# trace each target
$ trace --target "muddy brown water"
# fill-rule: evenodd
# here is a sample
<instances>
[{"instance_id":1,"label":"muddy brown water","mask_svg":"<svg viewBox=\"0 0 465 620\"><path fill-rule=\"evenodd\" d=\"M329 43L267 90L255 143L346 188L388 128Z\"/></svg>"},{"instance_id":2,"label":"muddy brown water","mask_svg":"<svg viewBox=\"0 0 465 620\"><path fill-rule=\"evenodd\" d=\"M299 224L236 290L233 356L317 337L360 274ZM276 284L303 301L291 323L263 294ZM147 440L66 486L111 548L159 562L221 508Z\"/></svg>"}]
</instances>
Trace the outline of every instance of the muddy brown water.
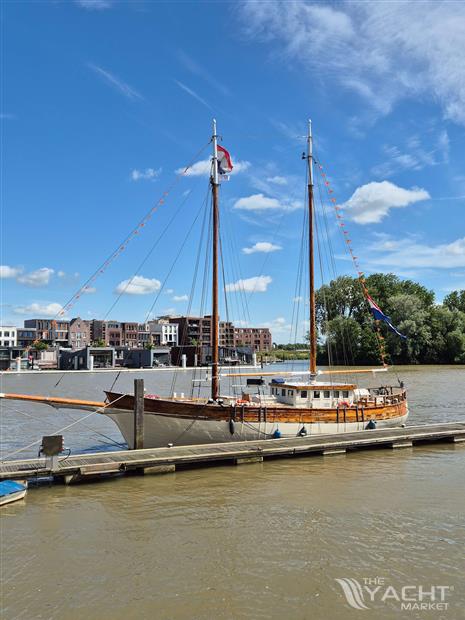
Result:
<instances>
[{"instance_id":1,"label":"muddy brown water","mask_svg":"<svg viewBox=\"0 0 465 620\"><path fill-rule=\"evenodd\" d=\"M2 619L182 619L289 618L293 619L408 618L465 618L465 445L443 444L404 450L357 452L342 456L280 460L239 467L215 467L159 476L128 477L74 486L42 486L30 489L26 499L1 510ZM409 389L410 424L465 420L465 367L402 367L396 370ZM3 457L83 417L82 413L2 401L1 448ZM97 399L116 377L115 373L2 375L2 392L43 393ZM92 416L64 431L66 445L76 452L114 448L122 439L115 425L104 417ZM131 390L134 377L144 377L148 391L164 394L171 390L172 372L164 370L120 374L115 389ZM351 607L337 579L357 580L361 588L363 610ZM175 389L189 393L193 375L186 370ZM380 585L372 600L365 586L368 578ZM434 608L420 610L403 598L418 599ZM15 456L35 456L37 445ZM444 605L438 607L441 592L445 592ZM435 602L427 593L435 588Z\"/></svg>"}]
</instances>

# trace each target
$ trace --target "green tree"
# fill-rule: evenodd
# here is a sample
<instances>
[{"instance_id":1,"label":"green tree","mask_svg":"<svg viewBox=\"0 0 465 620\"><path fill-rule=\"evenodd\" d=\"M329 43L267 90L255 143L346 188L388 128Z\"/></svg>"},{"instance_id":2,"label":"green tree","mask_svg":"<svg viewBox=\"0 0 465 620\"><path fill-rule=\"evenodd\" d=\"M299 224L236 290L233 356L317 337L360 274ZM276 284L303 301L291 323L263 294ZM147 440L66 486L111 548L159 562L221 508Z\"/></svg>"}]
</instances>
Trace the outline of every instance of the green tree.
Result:
<instances>
[{"instance_id":1,"label":"green tree","mask_svg":"<svg viewBox=\"0 0 465 620\"><path fill-rule=\"evenodd\" d=\"M444 298L443 305L452 310L458 310L465 313L465 290L461 290L459 291L454 291L449 294Z\"/></svg>"}]
</instances>

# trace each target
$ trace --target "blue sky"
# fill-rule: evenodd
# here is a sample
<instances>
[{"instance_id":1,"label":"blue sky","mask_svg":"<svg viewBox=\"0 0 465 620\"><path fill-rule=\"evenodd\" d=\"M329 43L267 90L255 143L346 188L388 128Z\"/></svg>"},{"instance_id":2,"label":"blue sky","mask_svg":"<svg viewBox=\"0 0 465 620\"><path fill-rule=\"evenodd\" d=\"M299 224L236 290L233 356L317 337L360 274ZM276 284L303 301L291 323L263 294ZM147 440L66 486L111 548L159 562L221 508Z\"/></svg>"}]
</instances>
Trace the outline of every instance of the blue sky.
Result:
<instances>
[{"instance_id":1,"label":"blue sky","mask_svg":"<svg viewBox=\"0 0 465 620\"><path fill-rule=\"evenodd\" d=\"M3 2L2 197L2 323L19 324L27 317L53 316L169 189L165 202L135 238L67 312L67 316L143 321L147 315L201 310L201 277L193 299L189 301L202 217L192 224L204 201L208 183L203 162L208 158L212 116L216 116L223 144L232 154L236 172L221 188L222 224L230 319L271 327L276 341L289 340L303 213L305 170L301 157L308 116L313 120L316 154L324 167L339 204L345 207L345 222L364 273L382 271L417 280L435 291L438 301L450 290L465 288L465 5L460 3L409 3L113 2L109 0ZM338 274L355 274L332 214L329 218L329 232ZM178 209L178 216L138 272L138 267ZM192 160L198 164L183 178L176 172ZM245 288L246 306L237 288ZM192 225L181 255L179 248Z\"/></svg>"}]
</instances>

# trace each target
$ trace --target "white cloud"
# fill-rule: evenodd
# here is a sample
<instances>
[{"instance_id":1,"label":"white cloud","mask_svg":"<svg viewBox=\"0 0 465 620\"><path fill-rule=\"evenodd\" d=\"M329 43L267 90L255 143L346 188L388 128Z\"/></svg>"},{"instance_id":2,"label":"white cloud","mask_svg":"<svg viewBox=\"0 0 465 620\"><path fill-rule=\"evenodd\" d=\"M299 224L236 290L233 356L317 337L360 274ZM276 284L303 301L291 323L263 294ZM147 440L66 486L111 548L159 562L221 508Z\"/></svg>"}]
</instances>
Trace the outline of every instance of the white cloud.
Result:
<instances>
[{"instance_id":1,"label":"white cloud","mask_svg":"<svg viewBox=\"0 0 465 620\"><path fill-rule=\"evenodd\" d=\"M269 211L273 210L286 211L293 211L302 207L302 203L298 200L282 200L265 196L263 193L260 193L241 198L235 202L233 208L235 209L249 211Z\"/></svg>"},{"instance_id":2,"label":"white cloud","mask_svg":"<svg viewBox=\"0 0 465 620\"><path fill-rule=\"evenodd\" d=\"M82 291L83 294L93 294L98 290L94 287L90 286L86 286Z\"/></svg>"},{"instance_id":3,"label":"white cloud","mask_svg":"<svg viewBox=\"0 0 465 620\"><path fill-rule=\"evenodd\" d=\"M423 244L409 238L397 239L383 239L371 246L372 251L366 261L375 267L400 268L404 269L421 268L433 268L444 269L465 267L465 236L449 243L432 245Z\"/></svg>"},{"instance_id":4,"label":"white cloud","mask_svg":"<svg viewBox=\"0 0 465 620\"><path fill-rule=\"evenodd\" d=\"M161 286L160 280L147 278L140 276L134 276L133 278L122 281L117 286L115 290L115 294L141 295L153 293L159 290Z\"/></svg>"},{"instance_id":5,"label":"white cloud","mask_svg":"<svg viewBox=\"0 0 465 620\"><path fill-rule=\"evenodd\" d=\"M60 270L57 272L57 276L61 278L65 277L66 275L66 273L64 271Z\"/></svg>"},{"instance_id":6,"label":"white cloud","mask_svg":"<svg viewBox=\"0 0 465 620\"><path fill-rule=\"evenodd\" d=\"M181 82L175 79L173 80L177 85L177 86L207 108L211 109L211 107L209 103L208 103L200 96L194 91L190 88Z\"/></svg>"},{"instance_id":7,"label":"white cloud","mask_svg":"<svg viewBox=\"0 0 465 620\"><path fill-rule=\"evenodd\" d=\"M405 170L421 170L428 166L433 166L448 163L449 155L449 138L446 130L442 130L437 136L435 144L426 149L422 144L421 138L417 135L410 136L406 141L406 151L396 146L384 145L383 152L387 159L385 162L375 165L371 171L375 176L387 178Z\"/></svg>"},{"instance_id":8,"label":"white cloud","mask_svg":"<svg viewBox=\"0 0 465 620\"><path fill-rule=\"evenodd\" d=\"M253 245L254 246L242 248L242 252L246 254L261 253L269 253L283 249L278 245L268 242L258 242Z\"/></svg>"},{"instance_id":9,"label":"white cloud","mask_svg":"<svg viewBox=\"0 0 465 620\"><path fill-rule=\"evenodd\" d=\"M234 283L227 284L225 288L227 292L232 292L241 291L253 293L258 292L266 292L269 284L272 282L272 278L269 276L257 276L245 279L241 279Z\"/></svg>"},{"instance_id":10,"label":"white cloud","mask_svg":"<svg viewBox=\"0 0 465 620\"><path fill-rule=\"evenodd\" d=\"M22 284L27 286L34 287L40 287L48 285L51 277L54 273L54 269L44 267L22 275L17 276L17 281Z\"/></svg>"},{"instance_id":11,"label":"white cloud","mask_svg":"<svg viewBox=\"0 0 465 620\"><path fill-rule=\"evenodd\" d=\"M62 308L61 304L53 302L51 303L32 303L27 306L19 306L14 308L14 312L18 314L28 315L36 317L52 317L57 315L61 312Z\"/></svg>"},{"instance_id":12,"label":"white cloud","mask_svg":"<svg viewBox=\"0 0 465 620\"><path fill-rule=\"evenodd\" d=\"M211 168L212 164L211 159L207 159L193 163L186 171L186 168L180 168L176 170L176 174L182 174L186 176L208 176L211 172ZM233 169L229 174L233 175L242 172L246 170L250 167L250 162L246 161L235 161L234 157L232 157Z\"/></svg>"},{"instance_id":13,"label":"white cloud","mask_svg":"<svg viewBox=\"0 0 465 620\"><path fill-rule=\"evenodd\" d=\"M22 269L17 267L13 267L6 265L0 265L0 279L13 278L15 278L22 273Z\"/></svg>"},{"instance_id":14,"label":"white cloud","mask_svg":"<svg viewBox=\"0 0 465 620\"><path fill-rule=\"evenodd\" d=\"M114 88L123 95L127 98L134 101L137 100L144 100L143 96L133 88L113 74L106 70L89 62L88 66L101 78L109 85Z\"/></svg>"},{"instance_id":15,"label":"white cloud","mask_svg":"<svg viewBox=\"0 0 465 620\"><path fill-rule=\"evenodd\" d=\"M113 3L109 0L75 0L75 3L82 8L89 10L99 11L111 8Z\"/></svg>"},{"instance_id":16,"label":"white cloud","mask_svg":"<svg viewBox=\"0 0 465 620\"><path fill-rule=\"evenodd\" d=\"M133 169L131 173L131 178L133 181L144 180L153 180L159 176L162 170L161 168L157 169L151 168L147 168L144 170Z\"/></svg>"},{"instance_id":17,"label":"white cloud","mask_svg":"<svg viewBox=\"0 0 465 620\"><path fill-rule=\"evenodd\" d=\"M275 176L266 178L266 181L273 184L283 186L288 184L288 182L287 178L282 176L277 175Z\"/></svg>"},{"instance_id":18,"label":"white cloud","mask_svg":"<svg viewBox=\"0 0 465 620\"><path fill-rule=\"evenodd\" d=\"M250 37L270 43L274 54L309 68L323 80L329 80L357 93L378 113L387 114L400 99L416 97L428 99L439 103L446 118L465 125L465 38L464 34L465 2L341 2L334 5L291 0L270 2L247 1L240 5L245 29Z\"/></svg>"},{"instance_id":19,"label":"white cloud","mask_svg":"<svg viewBox=\"0 0 465 620\"><path fill-rule=\"evenodd\" d=\"M391 208L401 208L429 198L429 194L426 190L419 188L405 189L387 181L381 182L372 182L357 188L349 200L341 205L346 211L346 213L351 219L360 224L380 223L388 214Z\"/></svg>"},{"instance_id":20,"label":"white cloud","mask_svg":"<svg viewBox=\"0 0 465 620\"><path fill-rule=\"evenodd\" d=\"M189 300L189 296L186 294L182 294L184 295L177 295L173 296L172 300L176 302L188 301Z\"/></svg>"}]
</instances>

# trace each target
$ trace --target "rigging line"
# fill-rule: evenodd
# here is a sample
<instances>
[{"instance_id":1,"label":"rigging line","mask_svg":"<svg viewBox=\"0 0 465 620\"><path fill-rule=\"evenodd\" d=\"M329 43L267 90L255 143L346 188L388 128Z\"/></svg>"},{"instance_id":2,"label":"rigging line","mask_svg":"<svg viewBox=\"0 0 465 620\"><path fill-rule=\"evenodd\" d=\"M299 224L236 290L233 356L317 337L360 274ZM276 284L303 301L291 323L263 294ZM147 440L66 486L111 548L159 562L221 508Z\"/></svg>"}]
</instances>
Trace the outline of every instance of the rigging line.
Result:
<instances>
[{"instance_id":1,"label":"rigging line","mask_svg":"<svg viewBox=\"0 0 465 620\"><path fill-rule=\"evenodd\" d=\"M342 344L342 350L344 363L347 367L351 361L353 365L354 357L352 346L352 342L346 324L339 325L339 327L339 332ZM324 213L324 205L320 181L318 174L316 177L317 180L318 194L321 206ZM329 235L326 220L324 220L328 244L330 243ZM337 278L337 272L335 262L333 266L334 277ZM321 214L318 214L318 224L322 227L319 223L321 219ZM349 349L351 360L349 360L347 353L347 349ZM327 257L331 260L327 261L331 264L332 253ZM328 316L328 309L326 306L326 312ZM336 342L334 345L337 352Z\"/></svg>"},{"instance_id":2,"label":"rigging line","mask_svg":"<svg viewBox=\"0 0 465 620\"><path fill-rule=\"evenodd\" d=\"M110 403L106 403L102 406L91 412L85 416L62 428L55 431L54 434L59 434L75 425L84 420L96 414L100 413L110 406L114 404L127 395L124 394L119 397ZM3 459L8 459L12 456L30 448L38 444L42 441L42 438L36 441L35 441L28 445L14 451L4 456Z\"/></svg>"},{"instance_id":3,"label":"rigging line","mask_svg":"<svg viewBox=\"0 0 465 620\"><path fill-rule=\"evenodd\" d=\"M42 424L54 425L54 422L45 420L32 415L22 411L18 409L7 405L5 409L22 415L33 419L38 422ZM124 447L124 444L119 443L114 440L110 437L83 423L82 425L93 433L101 436L107 439L112 442L116 445L120 447ZM68 415L73 421L75 420L67 410L65 415ZM79 418L78 422L82 421Z\"/></svg>"},{"instance_id":4,"label":"rigging line","mask_svg":"<svg viewBox=\"0 0 465 620\"><path fill-rule=\"evenodd\" d=\"M207 142L192 158L181 174L177 174L167 190L163 192L162 196L158 201L156 205L151 208L133 230L118 245L108 257L72 296L62 307L55 316L55 319L65 314L72 307L79 297L83 294L90 284L94 282L126 247L127 244L132 240L151 218L152 216L165 201L165 198L174 188L178 184L209 144Z\"/></svg>"},{"instance_id":5,"label":"rigging line","mask_svg":"<svg viewBox=\"0 0 465 620\"><path fill-rule=\"evenodd\" d=\"M304 261L306 245L306 235L305 233L308 228L307 222L308 220L308 209L304 208L303 212L301 236L298 259L298 265L294 293L294 297L291 322L290 340L297 344L298 334L298 329L301 307L301 303L303 300L303 312L305 315L305 299L302 300L302 286L304 274ZM305 172L304 204L307 204L308 196L308 168L306 165ZM291 364L292 368L295 365Z\"/></svg>"},{"instance_id":6,"label":"rigging line","mask_svg":"<svg viewBox=\"0 0 465 620\"><path fill-rule=\"evenodd\" d=\"M202 223L200 240L197 251L193 277L190 290L189 299L186 311L186 317L190 316L193 303L200 262L205 235L207 216L209 212L208 207L209 185L209 181L208 184L207 191L202 203L202 209L204 209L204 214ZM178 337L178 347L180 342L182 343L185 341L189 323L185 322L182 333ZM171 393L173 393L176 385L178 369L176 369L173 374L171 385ZM193 395L194 384L192 382L191 389L191 395ZM193 379L195 379L195 370Z\"/></svg>"},{"instance_id":7,"label":"rigging line","mask_svg":"<svg viewBox=\"0 0 465 620\"><path fill-rule=\"evenodd\" d=\"M175 266L181 255L184 248L195 225L199 217L203 207L203 204L198 211L186 235L176 256L174 261L171 266L156 296L154 301L151 306L146 316L145 322L147 322L170 276Z\"/></svg>"},{"instance_id":8,"label":"rigging line","mask_svg":"<svg viewBox=\"0 0 465 620\"><path fill-rule=\"evenodd\" d=\"M349 253L361 287L363 296L367 301L368 290L365 282L364 273L360 271L360 268L358 262L358 257L354 256L352 248L350 244L351 243L349 239L344 239L346 252ZM386 362L385 360L386 354L384 342L384 338L381 334L378 322L374 319L374 329L378 342L379 351L382 365L385 366ZM333 204L338 219L343 219L337 212L340 208L336 206L336 200L333 196L330 200ZM330 188L330 184L326 179L325 184L328 195L334 192ZM323 171L323 167L318 159L318 167L322 176L327 177ZM342 238L347 232L343 233L342 228L346 228L343 222L339 227L341 231Z\"/></svg>"},{"instance_id":9,"label":"rigging line","mask_svg":"<svg viewBox=\"0 0 465 620\"><path fill-rule=\"evenodd\" d=\"M180 203L178 207L160 234L152 245L132 276L126 283L124 287L120 292L104 316L103 320L107 320L106 319L118 303L133 281L141 271L141 270L148 260L161 240L164 236L186 203L190 196L189 192Z\"/></svg>"},{"instance_id":10,"label":"rigging line","mask_svg":"<svg viewBox=\"0 0 465 620\"><path fill-rule=\"evenodd\" d=\"M109 392L113 392L112 391L115 385L121 374L121 369L117 374L109 390Z\"/></svg>"}]
</instances>

